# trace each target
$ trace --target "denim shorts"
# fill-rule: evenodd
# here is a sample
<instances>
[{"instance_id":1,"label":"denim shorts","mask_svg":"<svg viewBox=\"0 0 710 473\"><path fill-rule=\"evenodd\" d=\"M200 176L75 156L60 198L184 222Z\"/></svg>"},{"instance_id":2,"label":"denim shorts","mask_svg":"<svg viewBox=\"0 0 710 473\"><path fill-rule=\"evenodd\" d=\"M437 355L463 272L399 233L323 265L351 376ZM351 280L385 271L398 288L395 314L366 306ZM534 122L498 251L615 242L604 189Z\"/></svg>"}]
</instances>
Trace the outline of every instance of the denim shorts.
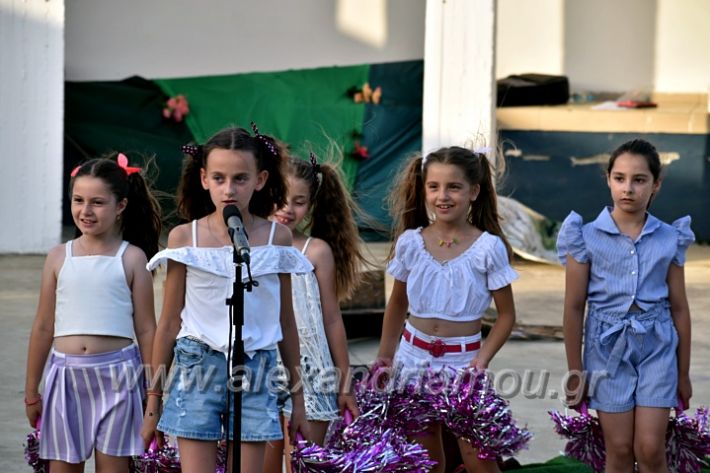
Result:
<instances>
[{"instance_id":1,"label":"denim shorts","mask_svg":"<svg viewBox=\"0 0 710 473\"><path fill-rule=\"evenodd\" d=\"M173 436L197 440L219 440L224 438L226 406L227 384L227 361L224 353L214 350L203 342L191 337L177 339L174 351L175 357L170 386L158 426L159 430ZM276 364L276 350L258 350L252 358L245 356L245 368L239 371L246 377L242 391L241 430L241 442L257 442L283 439L277 407L278 380ZM231 396L230 418L234 411L234 397ZM232 436L230 422L228 430L230 440Z\"/></svg>"},{"instance_id":2,"label":"denim shorts","mask_svg":"<svg viewBox=\"0 0 710 473\"><path fill-rule=\"evenodd\" d=\"M604 412L615 413L626 412L637 406L646 407L671 408L678 404L678 371L676 351L678 343L678 336L668 307L662 305L645 312L630 312L626 314L609 314L590 309L585 326L584 366L589 380L589 391L590 407Z\"/></svg>"}]
</instances>

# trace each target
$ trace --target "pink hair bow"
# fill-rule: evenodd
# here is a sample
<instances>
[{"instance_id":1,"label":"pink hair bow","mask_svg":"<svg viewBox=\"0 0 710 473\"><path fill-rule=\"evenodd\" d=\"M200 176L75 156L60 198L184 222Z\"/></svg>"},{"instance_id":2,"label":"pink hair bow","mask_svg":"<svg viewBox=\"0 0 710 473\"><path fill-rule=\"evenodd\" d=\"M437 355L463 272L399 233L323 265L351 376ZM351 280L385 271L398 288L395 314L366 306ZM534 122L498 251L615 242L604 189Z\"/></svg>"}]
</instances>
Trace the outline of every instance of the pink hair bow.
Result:
<instances>
[{"instance_id":1,"label":"pink hair bow","mask_svg":"<svg viewBox=\"0 0 710 473\"><path fill-rule=\"evenodd\" d=\"M126 171L127 175L130 175L141 171L141 167L134 167L128 166L128 159L126 155L122 153L119 153L117 159L118 165Z\"/></svg>"},{"instance_id":2,"label":"pink hair bow","mask_svg":"<svg viewBox=\"0 0 710 473\"><path fill-rule=\"evenodd\" d=\"M120 152L117 157L117 163L126 173L128 175L139 172L142 170L140 167L134 167L128 166L128 159L126 155ZM70 174L71 177L75 177L80 169L82 165L79 165L74 168Z\"/></svg>"}]
</instances>

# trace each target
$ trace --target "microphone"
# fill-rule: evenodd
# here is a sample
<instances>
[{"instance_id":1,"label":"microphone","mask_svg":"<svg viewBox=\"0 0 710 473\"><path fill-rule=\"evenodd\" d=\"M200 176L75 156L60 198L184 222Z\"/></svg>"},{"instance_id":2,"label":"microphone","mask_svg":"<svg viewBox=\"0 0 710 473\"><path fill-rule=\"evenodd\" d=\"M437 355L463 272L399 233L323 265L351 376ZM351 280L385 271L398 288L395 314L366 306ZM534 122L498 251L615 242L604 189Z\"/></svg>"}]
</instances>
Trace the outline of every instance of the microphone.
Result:
<instances>
[{"instance_id":1,"label":"microphone","mask_svg":"<svg viewBox=\"0 0 710 473\"><path fill-rule=\"evenodd\" d=\"M233 245L242 262L248 265L250 264L250 249L248 241L248 236L244 228L242 220L242 216L238 208L234 205L226 205L223 210L223 215L224 221L228 229L229 234L232 239Z\"/></svg>"}]
</instances>

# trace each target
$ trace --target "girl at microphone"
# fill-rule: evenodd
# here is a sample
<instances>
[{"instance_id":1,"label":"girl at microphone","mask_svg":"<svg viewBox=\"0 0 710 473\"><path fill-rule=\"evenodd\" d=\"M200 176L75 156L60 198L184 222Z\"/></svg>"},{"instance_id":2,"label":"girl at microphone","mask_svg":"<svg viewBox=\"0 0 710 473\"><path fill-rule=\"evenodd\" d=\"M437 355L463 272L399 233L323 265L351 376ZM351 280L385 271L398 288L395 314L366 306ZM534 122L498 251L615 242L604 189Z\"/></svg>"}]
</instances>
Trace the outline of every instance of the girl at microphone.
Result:
<instances>
[{"instance_id":1,"label":"girl at microphone","mask_svg":"<svg viewBox=\"0 0 710 473\"><path fill-rule=\"evenodd\" d=\"M253 134L241 128L229 128L216 133L202 146L185 146L186 157L178 192L178 214L189 222L173 229L168 236L168 248L154 256L148 264L150 270L167 261L164 303L156 334L152 362L154 376L144 417L143 437L147 445L158 431L177 437L183 472L215 472L217 442L227 433L231 437L231 422L226 421L227 371L226 359L229 343L229 310L224 300L231 296L234 272L231 240L223 216L224 208L234 204L240 211L251 249L251 273L258 286L245 293L243 338L246 366L233 368L245 374L241 411L241 472L262 472L266 442L283 438L278 415L276 392L279 378L276 362L277 343L294 386L300 386L298 371L299 343L292 307L290 273L308 273L313 267L292 245L292 234L286 226L266 220L274 208L285 204L286 188L284 170L285 158L273 138L262 134L252 124ZM309 433L301 390L292 390L293 412L290 424L292 439L298 429L308 439ZM172 360L174 352L175 370L161 414L160 405L163 395L162 376Z\"/></svg>"}]
</instances>

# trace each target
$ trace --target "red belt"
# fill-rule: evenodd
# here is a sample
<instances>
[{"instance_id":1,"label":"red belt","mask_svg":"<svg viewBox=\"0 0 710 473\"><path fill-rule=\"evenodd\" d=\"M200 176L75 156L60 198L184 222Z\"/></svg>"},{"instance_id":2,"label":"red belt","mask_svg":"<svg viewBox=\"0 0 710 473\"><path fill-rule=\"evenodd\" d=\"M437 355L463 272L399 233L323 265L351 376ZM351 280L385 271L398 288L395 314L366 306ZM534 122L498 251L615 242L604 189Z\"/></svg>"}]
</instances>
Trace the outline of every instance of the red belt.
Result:
<instances>
[{"instance_id":1,"label":"red belt","mask_svg":"<svg viewBox=\"0 0 710 473\"><path fill-rule=\"evenodd\" d=\"M471 342L464 345L458 344L446 344L442 339L436 339L432 342L428 342L414 335L408 330L405 327L403 334L403 338L408 342L417 347L425 350L435 357L440 357L447 353L457 353L473 351L480 349L480 341Z\"/></svg>"}]
</instances>

